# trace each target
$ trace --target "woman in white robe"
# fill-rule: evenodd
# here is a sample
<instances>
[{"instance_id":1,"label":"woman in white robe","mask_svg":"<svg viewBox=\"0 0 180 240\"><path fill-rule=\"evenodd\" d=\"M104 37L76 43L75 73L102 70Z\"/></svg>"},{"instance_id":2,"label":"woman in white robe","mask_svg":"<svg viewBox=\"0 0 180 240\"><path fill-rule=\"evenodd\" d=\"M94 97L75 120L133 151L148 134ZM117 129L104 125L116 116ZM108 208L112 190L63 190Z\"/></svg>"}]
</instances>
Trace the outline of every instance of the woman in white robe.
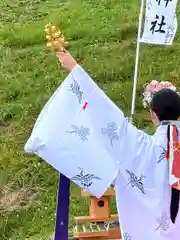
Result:
<instances>
[{"instance_id":1,"label":"woman in white robe","mask_svg":"<svg viewBox=\"0 0 180 240\"><path fill-rule=\"evenodd\" d=\"M124 129L121 135L121 147L122 151L120 156L119 171L116 177L115 183L116 187L116 198L122 232L125 240L180 240L180 213L177 214L179 199L179 190L176 188L172 188L169 182L169 173L168 162L166 158L167 140L167 125L160 125L160 121L171 120L177 120L180 115L180 99L172 85L166 87L169 89L161 90L162 87L157 86L159 92L156 93L152 102L153 96L150 94L154 91L148 91L149 85L145 94L144 104L151 104L151 109L150 111L152 120L157 127L156 133L152 137L143 132L138 130L130 124L126 122L125 117L121 123ZM69 71L76 79L76 71L84 71L76 63L74 59L67 53L60 53L59 58L63 67ZM84 81L86 81L86 77L84 73Z\"/></svg>"},{"instance_id":2,"label":"woman in white robe","mask_svg":"<svg viewBox=\"0 0 180 240\"><path fill-rule=\"evenodd\" d=\"M174 127L160 124L162 120L177 120L180 115L180 99L177 93L172 89L160 90L161 86L157 84L158 92L152 96L153 91L147 90L144 94L144 103L150 104L151 108L150 112L153 121L157 127L156 133L151 136L133 126L124 115L100 89L90 77L76 62L69 53L63 52L58 55L60 61L63 67L71 73L57 90L46 105L39 117L34 127L32 134L25 147L26 152L32 152L37 154L58 170L80 186L98 197L109 187L112 182L115 182L116 198L118 211L123 240L180 240L180 213L178 212L179 192L177 185L179 178L170 172L173 159L173 153L172 148L167 149L168 137L171 143L173 143L172 139ZM166 153L169 149L169 161L166 160ZM174 192L172 197L170 192ZM165 88L171 88L171 85ZM92 173L87 175L88 171ZM67 109L71 106L71 110Z\"/></svg>"}]
</instances>

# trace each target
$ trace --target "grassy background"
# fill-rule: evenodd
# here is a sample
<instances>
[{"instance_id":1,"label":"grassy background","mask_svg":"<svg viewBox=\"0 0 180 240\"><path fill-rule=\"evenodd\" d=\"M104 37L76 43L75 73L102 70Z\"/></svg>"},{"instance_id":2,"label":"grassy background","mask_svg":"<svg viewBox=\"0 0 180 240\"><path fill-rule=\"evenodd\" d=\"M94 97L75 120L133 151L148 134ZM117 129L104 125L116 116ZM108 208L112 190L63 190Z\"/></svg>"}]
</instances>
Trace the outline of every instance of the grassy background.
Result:
<instances>
[{"instance_id":1,"label":"grassy background","mask_svg":"<svg viewBox=\"0 0 180 240\"><path fill-rule=\"evenodd\" d=\"M44 25L50 21L58 25L70 43L70 51L76 58L93 77L112 100L128 114L131 106L132 86L136 41L138 19L140 0L60 0L2 0L0 4L0 82L0 240L22 240L26 239L33 240L45 240L52 236L54 227L58 177L58 173L46 164L37 158L25 156L23 150L24 145L32 129L34 122L42 107L66 75L60 68L54 55L46 49L44 38ZM148 113L142 109L142 99L140 95L143 84L153 79L167 79L175 82L179 87L180 63L180 45L179 41L180 36L178 31L174 44L170 47L146 46L141 46L140 73L140 78L138 86L138 95L136 107L136 124L140 127L152 132L152 126L150 125ZM73 216L87 214L87 200L81 198L79 189L72 185L71 195L70 230L73 224Z\"/></svg>"}]
</instances>

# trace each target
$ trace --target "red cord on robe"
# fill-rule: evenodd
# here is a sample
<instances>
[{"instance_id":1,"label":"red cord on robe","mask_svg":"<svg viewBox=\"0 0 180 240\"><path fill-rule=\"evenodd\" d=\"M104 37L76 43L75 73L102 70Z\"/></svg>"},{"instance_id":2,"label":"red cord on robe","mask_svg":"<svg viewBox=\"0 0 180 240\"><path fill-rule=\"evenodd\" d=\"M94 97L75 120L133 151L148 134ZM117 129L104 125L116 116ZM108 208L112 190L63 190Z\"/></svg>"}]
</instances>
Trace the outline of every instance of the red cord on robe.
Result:
<instances>
[{"instance_id":1,"label":"red cord on robe","mask_svg":"<svg viewBox=\"0 0 180 240\"><path fill-rule=\"evenodd\" d=\"M172 144L168 141L167 145L167 149L166 156L167 160L169 160L170 154L170 146L172 146L173 152L172 170L172 172L170 174L174 176L176 178L180 179L180 145L178 137L178 131L176 126L173 126L172 135ZM172 183L172 187L177 189L180 190L180 180L177 180L173 185Z\"/></svg>"}]
</instances>

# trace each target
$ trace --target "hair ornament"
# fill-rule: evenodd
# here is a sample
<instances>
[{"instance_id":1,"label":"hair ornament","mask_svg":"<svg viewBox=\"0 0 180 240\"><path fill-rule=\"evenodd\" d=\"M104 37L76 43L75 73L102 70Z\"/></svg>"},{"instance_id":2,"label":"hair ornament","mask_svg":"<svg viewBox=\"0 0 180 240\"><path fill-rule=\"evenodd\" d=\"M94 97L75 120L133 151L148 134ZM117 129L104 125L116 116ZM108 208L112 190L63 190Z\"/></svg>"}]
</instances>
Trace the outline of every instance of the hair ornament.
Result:
<instances>
[{"instance_id":1,"label":"hair ornament","mask_svg":"<svg viewBox=\"0 0 180 240\"><path fill-rule=\"evenodd\" d=\"M157 80L153 80L144 88L143 97L144 95L143 104L144 108L145 108L149 105L150 105L151 102L154 94L155 93L161 90L166 88L167 89L171 89L171 90L176 92L176 87L171 83L167 81L163 81L159 82Z\"/></svg>"}]
</instances>

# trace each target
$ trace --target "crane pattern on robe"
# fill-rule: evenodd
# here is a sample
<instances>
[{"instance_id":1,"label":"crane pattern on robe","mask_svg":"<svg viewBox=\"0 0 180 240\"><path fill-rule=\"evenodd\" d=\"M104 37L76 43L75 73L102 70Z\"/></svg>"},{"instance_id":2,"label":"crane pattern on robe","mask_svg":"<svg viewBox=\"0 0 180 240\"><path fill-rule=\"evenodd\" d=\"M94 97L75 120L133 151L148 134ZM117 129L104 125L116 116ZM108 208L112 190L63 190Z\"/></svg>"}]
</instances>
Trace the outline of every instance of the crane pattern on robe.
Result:
<instances>
[{"instance_id":1,"label":"crane pattern on robe","mask_svg":"<svg viewBox=\"0 0 180 240\"><path fill-rule=\"evenodd\" d=\"M111 146L113 147L113 142L114 140L118 140L120 139L118 134L117 132L118 128L116 123L114 122L110 122L112 123L108 123L106 128L102 128L101 131L102 134L107 136L109 138Z\"/></svg>"},{"instance_id":2,"label":"crane pattern on robe","mask_svg":"<svg viewBox=\"0 0 180 240\"><path fill-rule=\"evenodd\" d=\"M169 229L170 225L169 221L170 219L167 214L166 212L163 212L161 216L156 219L156 221L158 224L157 229L156 227L155 231L160 230L167 231Z\"/></svg>"},{"instance_id":3,"label":"crane pattern on robe","mask_svg":"<svg viewBox=\"0 0 180 240\"><path fill-rule=\"evenodd\" d=\"M80 173L71 178L72 181L80 182L80 183L84 190L85 189L86 189L92 186L93 182L93 180L101 180L101 179L93 174L84 174L84 170L82 168L78 168L80 169Z\"/></svg>"},{"instance_id":4,"label":"crane pattern on robe","mask_svg":"<svg viewBox=\"0 0 180 240\"><path fill-rule=\"evenodd\" d=\"M142 175L139 179L133 172L132 172L128 170L125 171L129 174L129 183L127 184L131 184L132 187L137 187L145 196L144 185L142 181L144 177L145 178L146 177Z\"/></svg>"},{"instance_id":5,"label":"crane pattern on robe","mask_svg":"<svg viewBox=\"0 0 180 240\"><path fill-rule=\"evenodd\" d=\"M128 234L130 233L125 232L123 235L123 239L126 240L132 240L132 237Z\"/></svg>"},{"instance_id":6,"label":"crane pattern on robe","mask_svg":"<svg viewBox=\"0 0 180 240\"><path fill-rule=\"evenodd\" d=\"M163 146L159 146L162 148L162 151L159 158L157 162L157 164L163 161L163 160L167 160L167 159L166 155L167 151ZM170 146L173 152L177 152L180 153L180 146L178 143L176 147Z\"/></svg>"},{"instance_id":7,"label":"crane pattern on robe","mask_svg":"<svg viewBox=\"0 0 180 240\"><path fill-rule=\"evenodd\" d=\"M82 141L87 141L88 139L89 134L90 136L90 129L88 128L83 127L85 126L81 126L79 127L75 125L71 125L72 130L71 131L67 131L67 133L69 133L73 134L73 133L80 137Z\"/></svg>"},{"instance_id":8,"label":"crane pattern on robe","mask_svg":"<svg viewBox=\"0 0 180 240\"><path fill-rule=\"evenodd\" d=\"M166 159L166 149L164 147L160 146L162 149L162 151L159 158L157 162L157 164L161 162Z\"/></svg>"},{"instance_id":9,"label":"crane pattern on robe","mask_svg":"<svg viewBox=\"0 0 180 240\"><path fill-rule=\"evenodd\" d=\"M74 80L73 79L73 83L70 84L70 88L72 92L76 95L80 104L81 104L83 96L83 91L81 91L81 88L78 82Z\"/></svg>"}]
</instances>

